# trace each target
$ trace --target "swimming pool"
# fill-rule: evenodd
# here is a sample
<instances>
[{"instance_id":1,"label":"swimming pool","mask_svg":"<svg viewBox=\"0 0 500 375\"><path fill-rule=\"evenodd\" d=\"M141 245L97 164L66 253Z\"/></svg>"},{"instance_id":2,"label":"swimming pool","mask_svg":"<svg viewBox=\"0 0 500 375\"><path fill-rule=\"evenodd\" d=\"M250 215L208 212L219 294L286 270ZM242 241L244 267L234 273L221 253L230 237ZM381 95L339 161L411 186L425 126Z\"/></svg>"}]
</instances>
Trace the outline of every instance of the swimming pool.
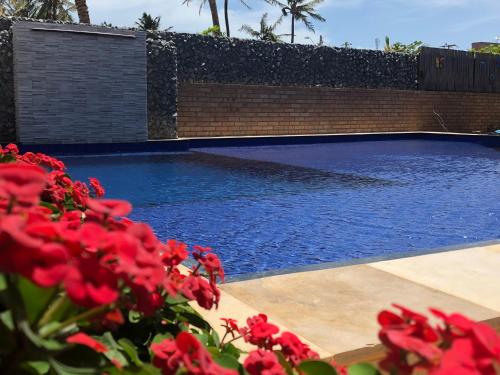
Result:
<instances>
[{"instance_id":1,"label":"swimming pool","mask_svg":"<svg viewBox=\"0 0 500 375\"><path fill-rule=\"evenodd\" d=\"M500 151L474 143L412 139L312 144L198 148L178 153L63 157L73 178L84 179L90 176L99 178L107 189L107 197L126 199L134 204L133 219L148 222L162 239L175 238L189 243L212 246L223 260L227 274L233 277L256 272L293 268L306 265L393 255L500 238Z\"/></svg>"}]
</instances>

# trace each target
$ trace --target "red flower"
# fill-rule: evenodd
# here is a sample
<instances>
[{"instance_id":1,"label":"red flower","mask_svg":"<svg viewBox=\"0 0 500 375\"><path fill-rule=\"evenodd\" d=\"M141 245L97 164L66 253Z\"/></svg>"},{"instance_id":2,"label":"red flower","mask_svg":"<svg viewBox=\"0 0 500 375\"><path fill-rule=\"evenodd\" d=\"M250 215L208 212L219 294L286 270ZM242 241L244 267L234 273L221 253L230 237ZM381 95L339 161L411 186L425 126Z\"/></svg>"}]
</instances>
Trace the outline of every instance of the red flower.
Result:
<instances>
[{"instance_id":1,"label":"red flower","mask_svg":"<svg viewBox=\"0 0 500 375\"><path fill-rule=\"evenodd\" d=\"M160 294L156 292L150 293L145 288L141 287L134 287L133 292L137 301L134 310L140 311L146 316L152 316L153 314L164 306L164 299Z\"/></svg>"},{"instance_id":2,"label":"red flower","mask_svg":"<svg viewBox=\"0 0 500 375\"><path fill-rule=\"evenodd\" d=\"M35 204L39 201L39 197L45 186L45 172L40 167L15 163L9 163L7 164L0 164L0 197L9 201L14 200L22 204Z\"/></svg>"},{"instance_id":3,"label":"red flower","mask_svg":"<svg viewBox=\"0 0 500 375\"><path fill-rule=\"evenodd\" d=\"M89 178L89 181L91 186L94 191L96 197L100 197L104 196L105 192L105 191L101 184L99 180L95 178Z\"/></svg>"},{"instance_id":4,"label":"red flower","mask_svg":"<svg viewBox=\"0 0 500 375\"><path fill-rule=\"evenodd\" d=\"M84 333L80 332L71 336L67 337L66 342L70 343L71 344L77 344L86 346L90 348L99 353L104 353L108 351L108 348L102 343L96 340Z\"/></svg>"},{"instance_id":5,"label":"red flower","mask_svg":"<svg viewBox=\"0 0 500 375\"><path fill-rule=\"evenodd\" d=\"M236 320L235 319L227 318L220 318L224 323L223 327L225 327L231 332L238 332L239 330L239 328Z\"/></svg>"},{"instance_id":6,"label":"red flower","mask_svg":"<svg viewBox=\"0 0 500 375\"><path fill-rule=\"evenodd\" d=\"M15 155L19 154L19 150L16 144L11 143L4 147L4 153L5 151L14 155Z\"/></svg>"},{"instance_id":7,"label":"red flower","mask_svg":"<svg viewBox=\"0 0 500 375\"><path fill-rule=\"evenodd\" d=\"M300 362L306 359L319 359L319 355L315 352L310 349L308 345L302 343L298 337L292 333L288 332L284 332L277 340L277 342L282 348L281 350L285 357L293 366L297 366Z\"/></svg>"},{"instance_id":8,"label":"red flower","mask_svg":"<svg viewBox=\"0 0 500 375\"><path fill-rule=\"evenodd\" d=\"M380 364L381 368L388 371L395 371L404 374L410 373L415 369L428 369L433 367L439 360L442 353L441 349L437 345L439 336L436 330L430 326L426 317L401 306L393 305L401 311L401 315L399 316L389 311L384 311L379 314L378 320L382 327L378 334L381 341L388 349L386 357ZM417 358L410 360L410 354L416 355Z\"/></svg>"},{"instance_id":9,"label":"red flower","mask_svg":"<svg viewBox=\"0 0 500 375\"><path fill-rule=\"evenodd\" d=\"M436 374L444 374L451 373L452 369L456 373L473 373L472 371L483 374L495 374L495 366L500 366L500 336L489 326L483 323L477 323L462 315L457 313L448 315L436 309L431 309L431 312L445 323L445 327L439 329L444 341L443 344L446 348L450 347L450 349L445 351L440 365L436 371Z\"/></svg>"},{"instance_id":10,"label":"red flower","mask_svg":"<svg viewBox=\"0 0 500 375\"><path fill-rule=\"evenodd\" d=\"M168 240L165 247L163 249L162 256L162 260L165 266L169 267L173 267L178 265L184 261L188 256L187 245L179 241L173 240Z\"/></svg>"},{"instance_id":11,"label":"red flower","mask_svg":"<svg viewBox=\"0 0 500 375\"><path fill-rule=\"evenodd\" d=\"M244 360L244 367L250 375L284 375L286 374L279 362L276 356L273 352L266 351L261 349L259 349L249 353L248 357Z\"/></svg>"},{"instance_id":12,"label":"red flower","mask_svg":"<svg viewBox=\"0 0 500 375\"><path fill-rule=\"evenodd\" d=\"M209 253L204 256L199 258L199 261L204 267L209 276L210 281L215 284L217 275L223 283L224 279L224 271L222 265L218 256L212 253Z\"/></svg>"},{"instance_id":13,"label":"red flower","mask_svg":"<svg viewBox=\"0 0 500 375\"><path fill-rule=\"evenodd\" d=\"M278 333L279 329L277 326L267 322L268 318L265 314L261 314L247 319L247 323L248 327L243 327L240 331L246 341L261 348L272 350L272 347L276 344L276 340L273 337L273 335Z\"/></svg>"},{"instance_id":14,"label":"red flower","mask_svg":"<svg viewBox=\"0 0 500 375\"><path fill-rule=\"evenodd\" d=\"M120 216L125 216L130 213L132 207L130 203L126 201L120 200L104 200L88 199L87 203L87 207L96 212L102 214L109 216L115 217Z\"/></svg>"},{"instance_id":15,"label":"red flower","mask_svg":"<svg viewBox=\"0 0 500 375\"><path fill-rule=\"evenodd\" d=\"M82 207L86 206L89 195L89 190L86 184L82 182L78 181L75 181L73 185L71 186L71 179L70 181L69 177L67 181L63 181L64 184L68 186L68 187L72 187L72 193L71 195L73 199L77 206L81 206Z\"/></svg>"},{"instance_id":16,"label":"red flower","mask_svg":"<svg viewBox=\"0 0 500 375\"><path fill-rule=\"evenodd\" d=\"M207 310L211 309L213 305L217 306L220 299L220 293L216 286L206 281L203 277L191 275L185 279L181 288L183 295L187 298L191 300L196 300L199 305Z\"/></svg>"},{"instance_id":17,"label":"red flower","mask_svg":"<svg viewBox=\"0 0 500 375\"><path fill-rule=\"evenodd\" d=\"M52 169L62 171L66 168L63 162L57 159L41 153L34 154L29 152L19 157L20 160L34 164L39 165L41 164L47 166Z\"/></svg>"},{"instance_id":18,"label":"red flower","mask_svg":"<svg viewBox=\"0 0 500 375\"><path fill-rule=\"evenodd\" d=\"M209 353L193 335L187 332L181 332L175 340L166 339L159 343L151 345L151 349L154 354L153 363L154 366L161 369L164 375L178 374L177 373L181 366L185 369L185 374L214 375L238 375L237 371L223 368L214 363Z\"/></svg>"},{"instance_id":19,"label":"red flower","mask_svg":"<svg viewBox=\"0 0 500 375\"><path fill-rule=\"evenodd\" d=\"M74 266L69 269L64 281L64 285L69 298L78 305L90 308L112 303L117 300L119 295L118 290L118 285L116 277L111 271L101 266L97 260L93 258L81 259L76 260Z\"/></svg>"}]
</instances>

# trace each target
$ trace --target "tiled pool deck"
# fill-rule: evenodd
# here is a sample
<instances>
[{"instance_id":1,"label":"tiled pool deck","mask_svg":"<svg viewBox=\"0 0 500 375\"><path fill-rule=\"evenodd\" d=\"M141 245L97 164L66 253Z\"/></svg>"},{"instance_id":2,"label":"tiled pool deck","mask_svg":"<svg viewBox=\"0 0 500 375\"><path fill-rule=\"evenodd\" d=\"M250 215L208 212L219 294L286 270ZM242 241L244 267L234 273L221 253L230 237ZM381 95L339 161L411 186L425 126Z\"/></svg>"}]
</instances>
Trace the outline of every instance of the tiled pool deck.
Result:
<instances>
[{"instance_id":1,"label":"tiled pool deck","mask_svg":"<svg viewBox=\"0 0 500 375\"><path fill-rule=\"evenodd\" d=\"M203 315L215 326L220 326L219 317L232 317L244 322L247 317L258 312L265 312L273 322L298 334L324 357L360 348L370 347L378 343L377 336L378 328L376 317L378 312L389 307L394 302L407 306L417 311L425 312L428 307L438 307L447 312L460 312L477 320L485 320L500 316L500 242L458 250L434 253L398 259L326 269L292 273L222 284L223 293L220 310Z\"/></svg>"}]
</instances>

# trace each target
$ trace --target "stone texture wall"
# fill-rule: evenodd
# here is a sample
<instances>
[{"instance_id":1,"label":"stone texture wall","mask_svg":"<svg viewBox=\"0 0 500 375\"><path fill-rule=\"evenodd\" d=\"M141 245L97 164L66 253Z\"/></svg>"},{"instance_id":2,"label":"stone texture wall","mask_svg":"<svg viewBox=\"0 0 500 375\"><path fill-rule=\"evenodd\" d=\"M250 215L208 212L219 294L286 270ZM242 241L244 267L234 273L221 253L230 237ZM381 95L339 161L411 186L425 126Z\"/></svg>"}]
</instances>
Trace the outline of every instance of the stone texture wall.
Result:
<instances>
[{"instance_id":1,"label":"stone texture wall","mask_svg":"<svg viewBox=\"0 0 500 375\"><path fill-rule=\"evenodd\" d=\"M16 104L16 127L18 141L26 144L49 143L93 143L138 142L147 141L147 74L145 33L122 30L101 29L78 25L64 25L23 22L16 22L13 26L15 92Z\"/></svg>"},{"instance_id":2,"label":"stone texture wall","mask_svg":"<svg viewBox=\"0 0 500 375\"><path fill-rule=\"evenodd\" d=\"M164 37L173 41L177 47L178 70L178 81L183 82L206 82L250 84L314 86L370 88L417 89L418 58L414 56L370 50L337 48L295 44L263 42L264 41L220 38L190 34L164 33Z\"/></svg>"},{"instance_id":3,"label":"stone texture wall","mask_svg":"<svg viewBox=\"0 0 500 375\"><path fill-rule=\"evenodd\" d=\"M13 53L11 26L11 20L0 18L0 143L4 144L15 140L15 113L14 90Z\"/></svg>"},{"instance_id":4,"label":"stone texture wall","mask_svg":"<svg viewBox=\"0 0 500 375\"><path fill-rule=\"evenodd\" d=\"M148 33L147 44L148 62L147 60L148 72L148 130L150 139L176 138L177 88L177 61L176 48L174 42L166 39L162 34L156 33Z\"/></svg>"},{"instance_id":5,"label":"stone texture wall","mask_svg":"<svg viewBox=\"0 0 500 375\"><path fill-rule=\"evenodd\" d=\"M456 132L488 131L500 127L500 94L487 94L398 90L350 89L270 86L258 86L180 83L179 87L178 108L178 137L260 136L265 135L285 135L372 132L433 131L443 131L434 115L433 110L441 114L449 131Z\"/></svg>"}]
</instances>

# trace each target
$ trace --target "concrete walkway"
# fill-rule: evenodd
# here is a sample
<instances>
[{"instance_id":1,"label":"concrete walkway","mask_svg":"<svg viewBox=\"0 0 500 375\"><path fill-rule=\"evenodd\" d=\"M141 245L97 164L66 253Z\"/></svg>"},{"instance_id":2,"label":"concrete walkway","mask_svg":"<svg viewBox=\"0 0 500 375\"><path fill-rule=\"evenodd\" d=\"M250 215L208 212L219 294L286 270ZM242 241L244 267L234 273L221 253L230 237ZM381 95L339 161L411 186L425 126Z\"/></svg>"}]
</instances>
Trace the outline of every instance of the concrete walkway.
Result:
<instances>
[{"instance_id":1,"label":"concrete walkway","mask_svg":"<svg viewBox=\"0 0 500 375\"><path fill-rule=\"evenodd\" d=\"M324 357L377 344L378 325L376 319L378 312L389 307L395 302L424 313L428 307L438 307L447 312L460 312L477 320L484 320L500 316L500 244L485 246L365 264L280 275L224 284L221 309L207 317L216 327L220 316L235 317L241 321L256 312L264 312L277 324L298 334L309 342Z\"/></svg>"}]
</instances>

